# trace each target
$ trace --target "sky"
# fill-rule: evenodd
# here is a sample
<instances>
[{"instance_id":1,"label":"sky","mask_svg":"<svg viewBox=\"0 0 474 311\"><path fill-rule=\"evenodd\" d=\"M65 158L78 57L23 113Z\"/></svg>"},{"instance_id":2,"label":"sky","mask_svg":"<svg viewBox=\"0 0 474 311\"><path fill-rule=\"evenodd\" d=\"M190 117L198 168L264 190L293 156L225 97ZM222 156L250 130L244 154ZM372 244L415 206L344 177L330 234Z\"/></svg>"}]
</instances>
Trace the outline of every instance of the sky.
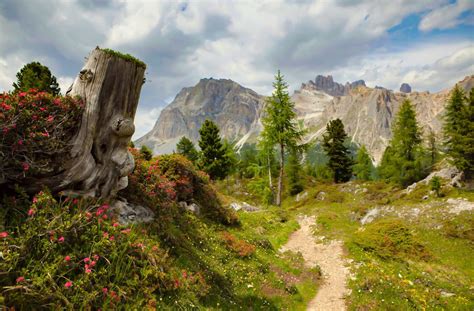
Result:
<instances>
[{"instance_id":1,"label":"sky","mask_svg":"<svg viewBox=\"0 0 474 311\"><path fill-rule=\"evenodd\" d=\"M146 82L143 86L135 121L136 131L133 138L139 138L153 127L161 111L183 87L193 86L202 78L224 78L233 80L264 95L271 94L273 77L278 69L282 71L292 91L318 74L331 75L341 83L363 79L369 87L380 86L397 90L402 82L409 83L414 90L435 92L451 86L469 74L474 74L474 0L360 0L325 0L317 1L299 0L244 1L220 0L172 1L132 0L0 0L0 90L10 90L16 74L23 65L32 61L38 61L49 67L58 80L63 91L68 88L83 65L85 57L97 46L115 49L135 56L147 63Z\"/></svg>"}]
</instances>

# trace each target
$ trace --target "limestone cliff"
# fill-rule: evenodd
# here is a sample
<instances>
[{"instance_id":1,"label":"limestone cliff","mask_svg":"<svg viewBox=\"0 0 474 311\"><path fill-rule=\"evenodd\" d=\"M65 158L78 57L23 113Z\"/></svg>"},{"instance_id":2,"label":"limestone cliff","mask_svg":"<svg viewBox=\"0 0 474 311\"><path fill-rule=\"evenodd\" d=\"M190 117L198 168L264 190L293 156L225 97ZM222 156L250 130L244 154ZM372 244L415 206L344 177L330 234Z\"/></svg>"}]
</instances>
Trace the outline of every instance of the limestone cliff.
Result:
<instances>
[{"instance_id":1,"label":"limestone cliff","mask_svg":"<svg viewBox=\"0 0 474 311\"><path fill-rule=\"evenodd\" d=\"M214 121L219 126L222 136L231 141L235 141L248 133L257 126L263 106L264 97L249 89L242 86L230 79L202 79L193 87L183 88L178 94L170 105L163 109L153 129L143 137L137 140L138 145L146 145L150 147L158 154L172 152L175 148L176 144L181 137L185 136L196 142L199 137L199 130L203 122L207 119Z\"/></svg>"}]
</instances>

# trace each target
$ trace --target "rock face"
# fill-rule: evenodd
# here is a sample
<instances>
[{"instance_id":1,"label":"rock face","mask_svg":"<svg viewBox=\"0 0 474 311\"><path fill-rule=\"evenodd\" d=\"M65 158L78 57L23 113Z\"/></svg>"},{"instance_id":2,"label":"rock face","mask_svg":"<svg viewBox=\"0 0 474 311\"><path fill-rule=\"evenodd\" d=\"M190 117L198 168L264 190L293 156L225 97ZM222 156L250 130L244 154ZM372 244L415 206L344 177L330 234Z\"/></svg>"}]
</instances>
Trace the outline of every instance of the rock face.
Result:
<instances>
[{"instance_id":1,"label":"rock face","mask_svg":"<svg viewBox=\"0 0 474 311\"><path fill-rule=\"evenodd\" d=\"M330 75L327 76L317 75L314 81L309 81L305 84L302 85L301 89L305 88L306 89L311 89L324 92L325 93L332 96L343 96L348 94L351 90L360 86L365 86L365 80L358 80L351 83L348 82L344 85L333 81L333 77Z\"/></svg>"},{"instance_id":2,"label":"rock face","mask_svg":"<svg viewBox=\"0 0 474 311\"><path fill-rule=\"evenodd\" d=\"M410 85L407 83L402 83L400 87L400 92L405 93L411 93L412 90Z\"/></svg>"},{"instance_id":3,"label":"rock face","mask_svg":"<svg viewBox=\"0 0 474 311\"><path fill-rule=\"evenodd\" d=\"M153 129L144 136L136 141L138 146L145 145L151 147L156 154L172 152L181 137L185 136L195 142L199 139L199 130L203 122L207 119L214 121L219 127L222 136L229 140L234 141L242 137L258 126L259 121L264 101L264 97L249 89L241 86L231 80L223 79L201 79L194 87L183 88L171 103L162 111Z\"/></svg>"}]
</instances>

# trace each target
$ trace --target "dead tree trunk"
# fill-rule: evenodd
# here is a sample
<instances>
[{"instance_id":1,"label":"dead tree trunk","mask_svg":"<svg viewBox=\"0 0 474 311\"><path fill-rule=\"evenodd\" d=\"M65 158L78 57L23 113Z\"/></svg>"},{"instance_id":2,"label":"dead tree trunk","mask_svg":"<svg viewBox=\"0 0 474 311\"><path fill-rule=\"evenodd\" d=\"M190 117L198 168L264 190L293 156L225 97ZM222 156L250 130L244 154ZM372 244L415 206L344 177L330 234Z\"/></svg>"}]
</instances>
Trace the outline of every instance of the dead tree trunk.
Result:
<instances>
[{"instance_id":1,"label":"dead tree trunk","mask_svg":"<svg viewBox=\"0 0 474 311\"><path fill-rule=\"evenodd\" d=\"M83 68L66 94L70 96L80 96L83 100L85 105L80 128L71 142L70 158L65 159L64 170L58 175L38 180L30 180L26 186L29 191L37 191L46 186L53 191L62 191L103 198L114 197L118 191L126 187L128 183L127 175L134 169L134 160L127 148L135 129L133 121L138 103L140 92L144 79L145 65L127 57L123 57L116 53L96 48L90 54Z\"/></svg>"}]
</instances>

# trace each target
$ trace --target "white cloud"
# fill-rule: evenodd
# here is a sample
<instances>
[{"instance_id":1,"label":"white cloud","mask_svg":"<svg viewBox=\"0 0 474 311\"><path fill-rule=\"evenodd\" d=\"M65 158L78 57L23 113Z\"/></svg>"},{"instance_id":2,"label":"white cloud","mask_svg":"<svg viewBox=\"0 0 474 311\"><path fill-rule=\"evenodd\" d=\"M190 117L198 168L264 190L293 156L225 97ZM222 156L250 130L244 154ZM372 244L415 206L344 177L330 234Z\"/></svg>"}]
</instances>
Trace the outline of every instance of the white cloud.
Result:
<instances>
[{"instance_id":1,"label":"white cloud","mask_svg":"<svg viewBox=\"0 0 474 311\"><path fill-rule=\"evenodd\" d=\"M162 109L163 108L156 108L148 109L144 107L139 106L135 116L135 121L134 121L136 129L132 139L135 140L146 134L153 126L155 124Z\"/></svg>"},{"instance_id":2,"label":"white cloud","mask_svg":"<svg viewBox=\"0 0 474 311\"><path fill-rule=\"evenodd\" d=\"M433 10L423 17L419 25L419 29L423 31L430 31L434 29L447 29L452 28L462 23L473 23L473 16L471 11L470 15L466 18L461 18L461 14L470 10L474 10L474 1L470 0L458 0L456 3L448 4L444 6L437 8Z\"/></svg>"},{"instance_id":3,"label":"white cloud","mask_svg":"<svg viewBox=\"0 0 474 311\"><path fill-rule=\"evenodd\" d=\"M350 66L338 68L334 73L335 78L341 81L352 81L358 79L365 79L367 84L372 87L377 85L396 90L398 90L401 83L405 82L410 84L414 90L421 91L429 90L432 91L438 91L451 86L466 76L474 73L474 46L469 41L461 41L463 42L426 43L414 45L405 50L397 52L376 52L368 55L359 61Z\"/></svg>"}]
</instances>

